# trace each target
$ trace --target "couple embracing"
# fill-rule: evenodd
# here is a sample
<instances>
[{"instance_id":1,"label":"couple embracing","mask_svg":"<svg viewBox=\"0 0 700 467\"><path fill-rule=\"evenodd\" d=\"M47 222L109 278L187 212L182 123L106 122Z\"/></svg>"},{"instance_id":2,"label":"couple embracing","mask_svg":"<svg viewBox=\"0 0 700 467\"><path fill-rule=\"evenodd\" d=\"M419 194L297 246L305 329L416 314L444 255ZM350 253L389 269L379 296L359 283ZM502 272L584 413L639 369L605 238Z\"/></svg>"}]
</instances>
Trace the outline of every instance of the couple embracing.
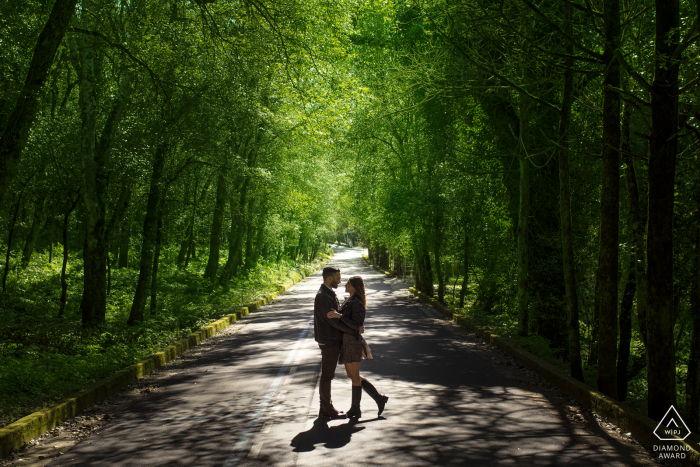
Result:
<instances>
[{"instance_id":1,"label":"couple embracing","mask_svg":"<svg viewBox=\"0 0 700 467\"><path fill-rule=\"evenodd\" d=\"M361 418L360 403L363 389L377 403L379 417L385 407L388 397L380 394L372 384L359 373L361 359L373 359L369 347L362 336L366 310L366 299L364 282L360 276L350 277L345 286L345 291L350 295L341 306L334 291L341 282L340 269L326 266L323 270L323 282L316 296L314 306L314 325L315 339L320 346L322 358L321 375L319 388L320 398L320 407L319 418L334 419ZM352 381L352 404L347 414L334 408L331 399L331 384L338 363L345 365L347 375Z\"/></svg>"}]
</instances>

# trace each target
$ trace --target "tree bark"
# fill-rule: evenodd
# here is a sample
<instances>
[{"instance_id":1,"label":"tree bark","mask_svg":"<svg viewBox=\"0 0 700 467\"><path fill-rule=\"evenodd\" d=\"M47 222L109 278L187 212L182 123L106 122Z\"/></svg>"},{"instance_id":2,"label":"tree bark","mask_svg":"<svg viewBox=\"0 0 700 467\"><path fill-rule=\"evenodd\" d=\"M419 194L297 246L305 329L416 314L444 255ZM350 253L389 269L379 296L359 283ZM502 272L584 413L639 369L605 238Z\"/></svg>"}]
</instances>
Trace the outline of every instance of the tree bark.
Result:
<instances>
[{"instance_id":1,"label":"tree bark","mask_svg":"<svg viewBox=\"0 0 700 467\"><path fill-rule=\"evenodd\" d=\"M629 105L625 103L623 109L621 151L628 195L630 202L630 214L631 228L633 235L634 251L636 260L635 262L636 304L639 333L643 344L647 346L647 319L648 289L646 275L646 268L645 237L646 224L641 206L638 185L634 163L630 154L630 145L629 141L630 129L630 116Z\"/></svg>"},{"instance_id":2,"label":"tree bark","mask_svg":"<svg viewBox=\"0 0 700 467\"><path fill-rule=\"evenodd\" d=\"M437 274L438 284L438 299L440 302L444 302L445 286L445 279L443 270L443 266L441 263L441 245L442 241L441 234L441 225L440 227L441 219L439 213L436 212L434 222L434 234L433 241L435 261L435 270Z\"/></svg>"},{"instance_id":3,"label":"tree bark","mask_svg":"<svg viewBox=\"0 0 700 467\"><path fill-rule=\"evenodd\" d=\"M520 141L519 154L520 182L519 192L520 196L517 235L517 246L518 268L517 278L518 288L518 335L526 337L529 333L529 324L528 307L529 303L528 286L528 258L529 254L528 247L528 220L530 208L530 162L528 158L529 126L529 98L521 92L519 98L520 115L519 124L519 137Z\"/></svg>"},{"instance_id":4,"label":"tree bark","mask_svg":"<svg viewBox=\"0 0 700 467\"><path fill-rule=\"evenodd\" d=\"M150 292L151 290L150 310L151 316L155 316L157 312L157 294L159 261L161 252L163 229L163 217L162 206L160 207L158 216L157 225L157 229L154 250L154 254L151 283Z\"/></svg>"},{"instance_id":5,"label":"tree bark","mask_svg":"<svg viewBox=\"0 0 700 467\"><path fill-rule=\"evenodd\" d=\"M178 266L182 265L186 257L189 246L190 231L193 225L194 215L191 215L186 225L183 233L184 233L177 259ZM196 196L198 181L198 179L195 179L194 188L191 188L189 183L185 184L184 202L184 206L189 205L191 198L194 211L194 203Z\"/></svg>"},{"instance_id":6,"label":"tree bark","mask_svg":"<svg viewBox=\"0 0 700 467\"><path fill-rule=\"evenodd\" d=\"M620 305L619 326L620 331L618 352L617 357L617 388L618 400L622 401L626 400L628 384L628 371L630 355L630 348L632 333L632 309L634 300L636 285L636 270L635 266L636 258L633 253L630 258L627 280L624 290L622 300Z\"/></svg>"},{"instance_id":7,"label":"tree bark","mask_svg":"<svg viewBox=\"0 0 700 467\"><path fill-rule=\"evenodd\" d=\"M223 223L223 218L226 201L226 179L223 172L217 176L217 186L215 207L213 216L210 240L208 261L203 277L213 282L217 275L219 264L221 239Z\"/></svg>"},{"instance_id":8,"label":"tree bark","mask_svg":"<svg viewBox=\"0 0 700 467\"><path fill-rule=\"evenodd\" d=\"M679 42L679 1L656 0L655 43L655 68L651 99L652 119L652 131L650 141L649 170L649 191L647 253L648 267L647 273L649 302L647 314L648 336L648 416L659 421L671 405L676 404L675 373L675 351L673 337L674 311L673 276L673 233L675 173L678 141L678 86L679 60L672 58Z\"/></svg>"},{"instance_id":9,"label":"tree bark","mask_svg":"<svg viewBox=\"0 0 700 467\"><path fill-rule=\"evenodd\" d=\"M571 377L584 382L581 358L580 335L579 313L574 251L573 244L573 234L571 208L571 193L569 159L569 133L573 100L574 80L573 71L566 69L564 73L564 84L558 136L560 148L559 153L560 205L560 214L563 260L563 272L566 292L569 357L569 369ZM572 53L570 45L567 49L567 53ZM570 29L569 20L567 16L567 28ZM567 7L568 16L570 16L570 7ZM566 64L571 65L571 60Z\"/></svg>"},{"instance_id":10,"label":"tree bark","mask_svg":"<svg viewBox=\"0 0 700 467\"><path fill-rule=\"evenodd\" d=\"M6 290L6 281L8 276L10 263L11 255L12 242L17 219L22 198L22 194L20 193L15 207L13 216L9 226L8 240L5 261L5 265L3 273L2 282L2 287L4 293Z\"/></svg>"},{"instance_id":11,"label":"tree bark","mask_svg":"<svg viewBox=\"0 0 700 467\"><path fill-rule=\"evenodd\" d=\"M247 195L249 179L246 177L242 184L240 193L237 200L232 198L230 202L231 220L231 227L229 233L229 249L227 261L219 281L225 283L235 276L241 263L242 245L246 222L246 215L245 208L247 204Z\"/></svg>"},{"instance_id":12,"label":"tree bark","mask_svg":"<svg viewBox=\"0 0 700 467\"><path fill-rule=\"evenodd\" d=\"M469 275L468 271L469 267L469 237L467 233L466 224L464 227L465 231L464 244L464 273L460 295L460 308L463 308L465 303L465 299L468 287L468 281Z\"/></svg>"},{"instance_id":13,"label":"tree bark","mask_svg":"<svg viewBox=\"0 0 700 467\"><path fill-rule=\"evenodd\" d=\"M83 210L86 227L86 242L84 252L84 286L81 304L82 321L84 326L91 326L105 321L106 309L106 275L107 263L106 204L108 192L109 161L111 150L119 123L130 92L130 74L126 73L122 78L119 89L106 120L99 142L96 142L97 99L96 38L88 34L83 34L80 38L79 57L80 95L79 100L81 112L81 145L83 177ZM88 29L94 26L94 17L90 13L90 0L82 0L83 10L86 12L83 27Z\"/></svg>"},{"instance_id":14,"label":"tree bark","mask_svg":"<svg viewBox=\"0 0 700 467\"><path fill-rule=\"evenodd\" d=\"M246 270L250 270L253 264L253 237L255 225L254 227L253 223L251 218L250 220L250 212L249 214L249 219L247 223L246 240L245 252L244 269Z\"/></svg>"},{"instance_id":15,"label":"tree bark","mask_svg":"<svg viewBox=\"0 0 700 467\"><path fill-rule=\"evenodd\" d=\"M39 198L36 202L32 218L32 223L29 234L25 242L21 263L22 268L26 268L29 264L38 237L39 231L44 219L45 201L45 197L41 194L39 194Z\"/></svg>"},{"instance_id":16,"label":"tree bark","mask_svg":"<svg viewBox=\"0 0 700 467\"><path fill-rule=\"evenodd\" d=\"M70 216L80 200L80 196L78 195L64 215L62 235L63 247L63 259L61 271L61 294L59 302L59 316L61 319L64 315L64 312L67 301L67 287L66 272L69 255L68 242L68 229Z\"/></svg>"},{"instance_id":17,"label":"tree bark","mask_svg":"<svg viewBox=\"0 0 700 467\"><path fill-rule=\"evenodd\" d=\"M694 270L691 287L691 294L690 299L692 324L690 349L688 360L688 369L686 383L686 410L688 414L687 420L688 428L693 432L697 432L700 427L700 311L700 228L696 228L695 255L695 259Z\"/></svg>"},{"instance_id":18,"label":"tree bark","mask_svg":"<svg viewBox=\"0 0 700 467\"><path fill-rule=\"evenodd\" d=\"M93 326L99 322L99 317L104 314L106 307L106 260L104 238L105 207L104 203L106 193L107 171L103 160L96 155L96 135L97 103L95 58L96 39L90 35L81 35L75 50L78 56L77 67L79 78L79 103L81 118L80 143L83 186L81 193L83 201L83 214L86 233L84 247L84 288L81 303L82 326ZM90 1L86 0L82 5L84 16L82 26L89 29L91 25Z\"/></svg>"},{"instance_id":19,"label":"tree bark","mask_svg":"<svg viewBox=\"0 0 700 467\"><path fill-rule=\"evenodd\" d=\"M123 226L121 234L121 238L119 248L119 269L128 268L129 264L129 250L131 230L131 222L129 221Z\"/></svg>"},{"instance_id":20,"label":"tree bark","mask_svg":"<svg viewBox=\"0 0 700 467\"><path fill-rule=\"evenodd\" d=\"M3 199L8 186L16 175L16 171L21 159L21 155L28 139L29 133L38 111L41 91L47 79L57 51L68 27L78 0L56 0L48 19L37 41L22 90L0 138L0 206L2 206Z\"/></svg>"},{"instance_id":21,"label":"tree bark","mask_svg":"<svg viewBox=\"0 0 700 467\"><path fill-rule=\"evenodd\" d=\"M156 149L154 158L152 175L144 223L142 248L140 262L140 269L138 282L127 324L132 326L143 321L144 317L144 310L149 290L153 264L154 248L156 242L158 215L161 193L161 182L167 153L169 149L168 143L162 141Z\"/></svg>"},{"instance_id":22,"label":"tree bark","mask_svg":"<svg viewBox=\"0 0 700 467\"><path fill-rule=\"evenodd\" d=\"M617 343L618 272L619 186L619 153L621 129L620 124L620 95L615 89L620 89L620 65L614 57L615 50L619 47L620 35L620 9L619 0L604 0L604 15L606 40L603 57L605 65L603 99L603 131L600 238L599 272L600 276L600 313L598 351L598 370L597 385L599 390L609 396L617 399L617 372L616 365Z\"/></svg>"}]
</instances>

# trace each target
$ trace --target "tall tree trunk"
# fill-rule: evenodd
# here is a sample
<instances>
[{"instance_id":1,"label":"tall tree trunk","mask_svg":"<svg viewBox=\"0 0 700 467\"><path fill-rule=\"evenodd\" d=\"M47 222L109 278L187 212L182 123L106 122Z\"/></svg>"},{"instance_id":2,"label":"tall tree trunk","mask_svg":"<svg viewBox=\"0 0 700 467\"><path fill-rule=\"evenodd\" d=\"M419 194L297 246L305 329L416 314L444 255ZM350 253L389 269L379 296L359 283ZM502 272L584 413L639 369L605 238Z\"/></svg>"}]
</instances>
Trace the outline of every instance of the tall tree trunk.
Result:
<instances>
[{"instance_id":1,"label":"tall tree trunk","mask_svg":"<svg viewBox=\"0 0 700 467\"><path fill-rule=\"evenodd\" d=\"M237 274L241 261L243 234L244 236L246 221L246 215L245 208L247 205L248 178L246 177L242 184L241 190L237 200L232 196L230 201L231 221L231 227L229 233L229 249L228 258L221 276L219 280L223 283L227 282Z\"/></svg>"},{"instance_id":2,"label":"tall tree trunk","mask_svg":"<svg viewBox=\"0 0 700 467\"><path fill-rule=\"evenodd\" d=\"M55 228L54 223L54 219L50 218L48 223L49 225L50 240L49 243L49 251L48 264L52 264L53 255L54 239L54 233Z\"/></svg>"},{"instance_id":3,"label":"tall tree trunk","mask_svg":"<svg viewBox=\"0 0 700 467\"><path fill-rule=\"evenodd\" d=\"M254 226L249 214L249 219L247 223L246 242L245 251L244 270L250 270L253 264L253 242Z\"/></svg>"},{"instance_id":4,"label":"tall tree trunk","mask_svg":"<svg viewBox=\"0 0 700 467\"><path fill-rule=\"evenodd\" d=\"M184 263L188 253L193 227L191 220L186 226L184 234L181 244L177 259L177 264L180 265Z\"/></svg>"},{"instance_id":5,"label":"tall tree trunk","mask_svg":"<svg viewBox=\"0 0 700 467\"><path fill-rule=\"evenodd\" d=\"M104 240L105 205L107 173L104 161L97 157L96 143L97 102L95 57L96 53L96 37L85 34L79 37L79 44L76 48L78 54L79 90L79 104L81 116L80 144L81 148L81 162L83 177L83 188L81 192L83 200L83 211L86 234L84 246L84 288L81 303L82 322L85 327L97 324L106 307L106 260ZM82 5L83 11L83 27L90 29L93 16L90 11L90 0L85 0Z\"/></svg>"},{"instance_id":6,"label":"tall tree trunk","mask_svg":"<svg viewBox=\"0 0 700 467\"><path fill-rule=\"evenodd\" d=\"M113 102L98 143L96 143L97 97L96 84L97 80L96 59L96 38L88 34L83 34L80 39L79 56L81 127L81 145L83 177L83 200L86 229L86 242L84 256L84 286L81 304L82 321L84 326L91 326L104 321L106 316L106 276L107 262L106 203L108 192L109 159L118 126L130 92L130 73L125 73L121 80L118 93ZM94 27L94 16L90 12L90 0L82 0L83 9L86 13L83 26L87 28Z\"/></svg>"},{"instance_id":7,"label":"tall tree trunk","mask_svg":"<svg viewBox=\"0 0 700 467\"><path fill-rule=\"evenodd\" d=\"M32 218L32 224L23 249L21 264L22 268L26 268L29 264L38 237L39 231L44 219L45 197L39 193L39 198L36 202Z\"/></svg>"},{"instance_id":8,"label":"tall tree trunk","mask_svg":"<svg viewBox=\"0 0 700 467\"><path fill-rule=\"evenodd\" d=\"M64 215L62 234L63 248L63 258L61 272L61 294L59 302L59 316L61 319L64 315L64 312L67 301L67 287L66 272L69 255L68 240L68 231L70 216L80 200L80 196L78 195Z\"/></svg>"},{"instance_id":9,"label":"tall tree trunk","mask_svg":"<svg viewBox=\"0 0 700 467\"><path fill-rule=\"evenodd\" d=\"M218 175L215 207L213 215L209 249L209 255L207 265L203 277L213 282L217 274L219 265L221 238L222 232L224 211L226 202L226 179L223 172Z\"/></svg>"},{"instance_id":10,"label":"tall tree trunk","mask_svg":"<svg viewBox=\"0 0 700 467\"><path fill-rule=\"evenodd\" d=\"M614 58L614 52L619 47L620 35L620 9L619 0L604 0L604 14L606 41L603 55L605 64L603 101L603 136L601 202L600 250L599 263L600 285L600 311L597 385L600 392L617 399L617 372L616 367L617 337L618 277L619 181L620 115L620 94L615 90L620 88L620 65Z\"/></svg>"},{"instance_id":11,"label":"tall tree trunk","mask_svg":"<svg viewBox=\"0 0 700 467\"><path fill-rule=\"evenodd\" d=\"M37 41L22 90L0 138L0 207L7 189L15 176L17 168L20 162L22 152L27 142L30 130L38 111L41 91L47 79L57 51L68 27L78 0L56 0L48 19Z\"/></svg>"},{"instance_id":12,"label":"tall tree trunk","mask_svg":"<svg viewBox=\"0 0 700 467\"><path fill-rule=\"evenodd\" d=\"M162 142L156 149L154 158L152 175L144 224L139 277L127 325L132 326L144 320L144 310L150 286L154 253L154 248L156 241L158 216L161 194L161 183L166 157L169 147L168 142Z\"/></svg>"},{"instance_id":13,"label":"tall tree trunk","mask_svg":"<svg viewBox=\"0 0 700 467\"><path fill-rule=\"evenodd\" d=\"M190 215L190 218L185 226L184 233L177 259L177 264L178 266L182 265L186 257L189 245L188 241L190 234L190 230L193 224L194 215ZM184 206L188 205L192 198L192 212L194 209L198 182L198 178L195 178L194 188L191 188L189 183L185 184L184 201Z\"/></svg>"},{"instance_id":14,"label":"tall tree trunk","mask_svg":"<svg viewBox=\"0 0 700 467\"><path fill-rule=\"evenodd\" d=\"M157 293L159 261L161 252L163 229L163 211L161 206L158 216L157 225L157 229L154 250L154 254L151 283L150 292L151 290L151 295L150 308L151 316L155 316L157 312Z\"/></svg>"},{"instance_id":15,"label":"tall tree trunk","mask_svg":"<svg viewBox=\"0 0 700 467\"><path fill-rule=\"evenodd\" d=\"M415 276L417 289L431 297L434 295L433 275L427 242L427 241L424 237L414 250L416 266L416 272Z\"/></svg>"},{"instance_id":16,"label":"tall tree trunk","mask_svg":"<svg viewBox=\"0 0 700 467\"><path fill-rule=\"evenodd\" d=\"M571 210L571 194L569 160L569 133L573 100L574 80L573 72L568 68L564 73L564 84L558 136L560 148L559 153L560 205L560 214L563 260L563 272L566 292L569 357L569 369L571 377L584 382L581 358L580 335L579 313L574 251L573 244L573 234ZM570 6L567 6L567 29L570 30ZM569 54L573 52L570 46L566 49ZM571 60L567 60L567 65L571 67Z\"/></svg>"},{"instance_id":17,"label":"tall tree trunk","mask_svg":"<svg viewBox=\"0 0 700 467\"><path fill-rule=\"evenodd\" d=\"M120 243L119 248L120 248L119 257L119 269L128 268L129 264L129 250L131 231L131 223L129 220L122 228Z\"/></svg>"},{"instance_id":18,"label":"tall tree trunk","mask_svg":"<svg viewBox=\"0 0 700 467\"><path fill-rule=\"evenodd\" d=\"M622 130L621 149L628 196L630 203L630 217L635 257L636 304L640 338L645 346L647 345L647 317L648 289L646 275L646 259L645 236L646 224L641 206L638 185L634 163L630 154L631 149L629 140L630 136L630 116L629 105L625 103L623 109Z\"/></svg>"},{"instance_id":19,"label":"tall tree trunk","mask_svg":"<svg viewBox=\"0 0 700 467\"><path fill-rule=\"evenodd\" d=\"M697 432L700 428L700 318L700 228L696 228L695 255L695 261L691 289L691 294L690 298L692 325L690 349L688 360L688 369L686 383L686 410L688 414L687 421L688 427L691 432Z\"/></svg>"},{"instance_id":20,"label":"tall tree trunk","mask_svg":"<svg viewBox=\"0 0 700 467\"><path fill-rule=\"evenodd\" d=\"M131 187L128 183L123 183L116 203L109 221L106 226L105 235L106 242L112 250L118 244L114 234L123 220L129 205L131 194ZM118 248L115 252L115 257L118 257Z\"/></svg>"},{"instance_id":21,"label":"tall tree trunk","mask_svg":"<svg viewBox=\"0 0 700 467\"><path fill-rule=\"evenodd\" d=\"M17 201L9 228L7 247L5 261L5 265L3 273L2 282L2 287L4 293L6 290L6 281L8 276L11 257L12 242L17 219L22 197L21 192Z\"/></svg>"},{"instance_id":22,"label":"tall tree trunk","mask_svg":"<svg viewBox=\"0 0 700 467\"><path fill-rule=\"evenodd\" d=\"M441 245L442 241L441 234L440 217L436 212L434 223L434 243L433 241L435 260L435 270L437 274L438 284L438 299L440 302L444 302L445 286L445 279L443 270L443 266L441 263Z\"/></svg>"},{"instance_id":23,"label":"tall tree trunk","mask_svg":"<svg viewBox=\"0 0 700 467\"><path fill-rule=\"evenodd\" d=\"M520 184L519 190L520 194L517 238L518 274L517 272L518 294L518 335L526 337L529 333L529 324L528 307L529 303L528 284L528 258L529 254L528 247L529 240L528 235L528 220L530 208L530 162L528 158L529 126L529 98L521 92L519 98L520 115L519 124L519 137L520 141L519 152Z\"/></svg>"},{"instance_id":24,"label":"tall tree trunk","mask_svg":"<svg viewBox=\"0 0 700 467\"><path fill-rule=\"evenodd\" d=\"M464 274L460 294L460 308L463 308L465 303L465 299L468 287L469 269L469 237L467 233L466 225L465 224L464 249L463 251L464 255Z\"/></svg>"},{"instance_id":25,"label":"tall tree trunk","mask_svg":"<svg viewBox=\"0 0 700 467\"><path fill-rule=\"evenodd\" d=\"M634 300L636 285L636 270L635 266L636 258L634 254L631 254L626 284L620 306L619 325L620 333L617 360L617 388L618 400L622 401L626 400L628 384L628 371L630 355L630 348L632 333L632 309Z\"/></svg>"},{"instance_id":26,"label":"tall tree trunk","mask_svg":"<svg viewBox=\"0 0 700 467\"><path fill-rule=\"evenodd\" d=\"M678 87L679 59L673 57L679 41L679 2L675 1L656 0L655 45L655 72L651 99L652 119L652 131L650 140L648 226L647 248L649 299L647 320L648 330L648 416L659 421L671 405L676 404L675 373L675 351L673 337L674 309L673 278L673 232L675 172L678 140Z\"/></svg>"}]
</instances>

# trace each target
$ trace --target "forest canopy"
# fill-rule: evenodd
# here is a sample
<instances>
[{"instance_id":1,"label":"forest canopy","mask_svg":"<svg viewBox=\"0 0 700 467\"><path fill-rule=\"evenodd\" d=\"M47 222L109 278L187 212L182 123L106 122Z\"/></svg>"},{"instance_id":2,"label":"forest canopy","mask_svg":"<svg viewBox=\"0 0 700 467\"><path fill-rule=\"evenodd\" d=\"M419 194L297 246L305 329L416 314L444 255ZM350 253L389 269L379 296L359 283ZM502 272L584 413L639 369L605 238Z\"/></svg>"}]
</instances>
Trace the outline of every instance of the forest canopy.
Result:
<instances>
[{"instance_id":1,"label":"forest canopy","mask_svg":"<svg viewBox=\"0 0 700 467\"><path fill-rule=\"evenodd\" d=\"M49 399L102 376L176 336L287 280L324 255L330 242L351 242L368 248L368 260L398 275L412 278L416 288L515 341L564 365L570 375L659 419L673 403L694 431L700 415L700 174L699 1L627 0L382 1L378 0L32 0L0 4L0 232L2 287L0 298L0 387L3 423L11 421L57 380L62 388ZM61 371L84 361L83 377L63 377ZM35 376L19 381L11 376L18 368Z\"/></svg>"}]
</instances>

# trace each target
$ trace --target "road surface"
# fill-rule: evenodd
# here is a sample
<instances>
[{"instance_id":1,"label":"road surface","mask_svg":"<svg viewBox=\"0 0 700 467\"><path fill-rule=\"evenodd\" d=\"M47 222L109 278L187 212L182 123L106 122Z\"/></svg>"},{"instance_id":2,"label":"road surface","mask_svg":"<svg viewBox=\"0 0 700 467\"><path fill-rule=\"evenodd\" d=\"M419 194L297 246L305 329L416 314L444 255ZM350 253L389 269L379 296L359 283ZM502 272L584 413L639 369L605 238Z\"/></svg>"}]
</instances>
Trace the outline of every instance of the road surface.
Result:
<instances>
[{"instance_id":1,"label":"road surface","mask_svg":"<svg viewBox=\"0 0 700 467\"><path fill-rule=\"evenodd\" d=\"M578 420L565 409L573 403L540 383L529 372L450 323L439 318L434 311L409 297L404 283L385 277L365 265L360 249L338 247L330 264L340 267L343 278L361 274L366 281L368 308L365 335L375 359L362 362L361 373L390 398L383 416L377 419L375 402L365 394L362 400L363 419L356 423L344 419L325 423L317 421L320 352L313 338L312 310L314 296L321 283L320 270L257 312L253 319L194 361L171 372L158 390L123 406L113 421L47 465L56 466L257 466L261 465L304 466L356 465L369 466L488 466L492 465L593 466L654 465L646 451L582 418ZM339 365L333 385L333 400L336 407L345 411L350 407L351 383Z\"/></svg>"}]
</instances>

